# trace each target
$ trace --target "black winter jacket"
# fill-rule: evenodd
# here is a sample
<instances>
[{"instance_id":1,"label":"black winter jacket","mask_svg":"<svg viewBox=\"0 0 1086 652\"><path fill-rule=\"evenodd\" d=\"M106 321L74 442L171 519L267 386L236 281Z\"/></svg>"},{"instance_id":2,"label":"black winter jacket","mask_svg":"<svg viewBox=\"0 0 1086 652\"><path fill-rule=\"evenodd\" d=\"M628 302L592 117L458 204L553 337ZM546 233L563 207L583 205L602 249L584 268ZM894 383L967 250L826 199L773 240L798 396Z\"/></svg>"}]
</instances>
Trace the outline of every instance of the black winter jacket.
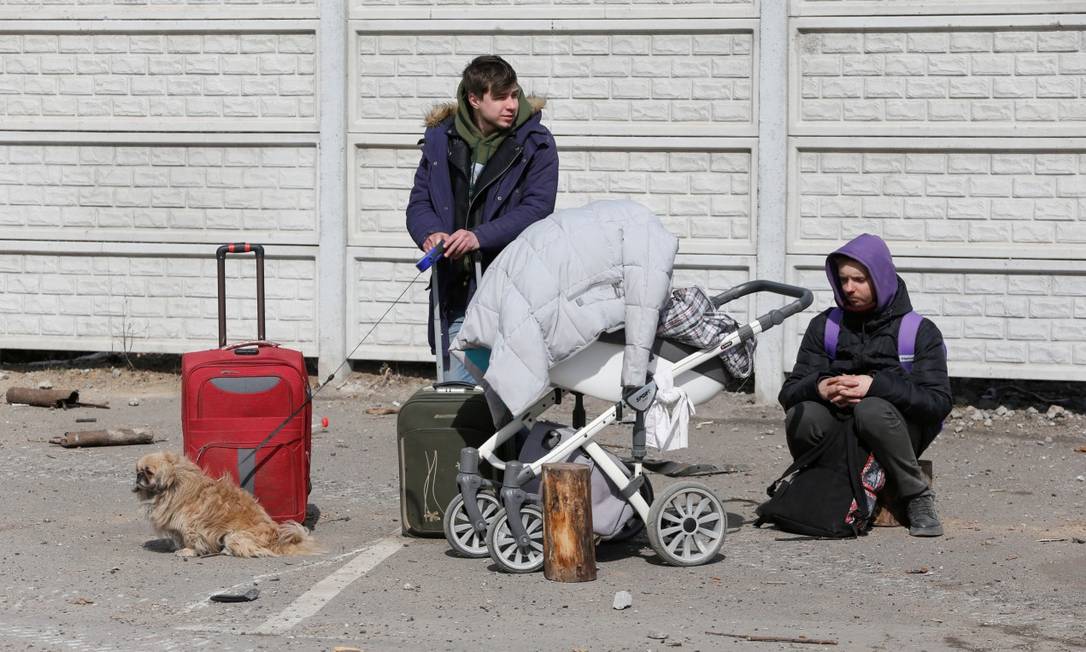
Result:
<instances>
[{"instance_id":1,"label":"black winter jacket","mask_svg":"<svg viewBox=\"0 0 1086 652\"><path fill-rule=\"evenodd\" d=\"M918 329L912 372L907 374L899 363L897 353L897 337L902 317L913 309L904 281L898 277L896 295L890 304L872 313L854 313L846 311L842 320L835 360L831 361L824 348L824 333L829 309L815 316L807 327L794 368L785 381L777 399L786 410L806 400L829 404L819 396L817 386L822 379L843 374L866 374L874 378L867 395L885 399L896 407L909 422L921 425L925 435L922 449L939 433L941 423L952 409L952 395L947 371L946 356L942 334L933 322L925 318Z\"/></svg>"}]
</instances>

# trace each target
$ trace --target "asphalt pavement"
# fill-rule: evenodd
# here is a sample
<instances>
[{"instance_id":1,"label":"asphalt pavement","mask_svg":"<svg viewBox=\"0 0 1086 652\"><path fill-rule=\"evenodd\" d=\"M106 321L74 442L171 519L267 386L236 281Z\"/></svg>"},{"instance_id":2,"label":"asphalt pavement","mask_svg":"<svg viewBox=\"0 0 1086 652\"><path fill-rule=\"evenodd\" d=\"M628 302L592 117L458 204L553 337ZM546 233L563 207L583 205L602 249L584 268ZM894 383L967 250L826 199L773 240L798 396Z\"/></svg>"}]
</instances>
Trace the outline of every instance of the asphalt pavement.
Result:
<instances>
[{"instance_id":1,"label":"asphalt pavement","mask_svg":"<svg viewBox=\"0 0 1086 652\"><path fill-rule=\"evenodd\" d=\"M598 580L581 584L550 583L541 574L501 574L490 560L455 558L443 539L413 539L400 536L395 417L367 415L365 408L402 401L422 381L359 376L317 398L315 415L329 417L330 427L313 433L314 534L327 552L312 557L179 559L153 534L132 492L135 459L149 451L181 448L177 380L84 390L84 397L110 400L111 410L58 410L0 404L0 469L5 507L0 521L0 650L332 650L338 645L366 650L765 650L826 648L868 650L1069 650L1086 648L1086 452L1086 420L1066 413L1059 423L1021 411L986 425L965 415L929 449L946 537L914 539L902 528L879 528L856 540L817 540L753 526L754 509L787 462L780 408L754 404L749 394L725 394L700 407L691 421L690 448L668 456L678 461L715 463L732 472L698 478L724 498L730 524L721 557L703 567L677 568L661 564L643 535L627 543L598 547ZM63 450L47 439L75 429L148 425L161 439L152 445ZM260 595L251 602L219 603L207 599L218 591L255 588ZM630 442L627 427L613 425L600 440L617 452ZM611 605L617 591L629 591L633 606L617 611ZM555 407L547 417L568 423L569 404ZM653 474L657 491L675 479ZM590 401L590 416L605 407Z\"/></svg>"}]
</instances>

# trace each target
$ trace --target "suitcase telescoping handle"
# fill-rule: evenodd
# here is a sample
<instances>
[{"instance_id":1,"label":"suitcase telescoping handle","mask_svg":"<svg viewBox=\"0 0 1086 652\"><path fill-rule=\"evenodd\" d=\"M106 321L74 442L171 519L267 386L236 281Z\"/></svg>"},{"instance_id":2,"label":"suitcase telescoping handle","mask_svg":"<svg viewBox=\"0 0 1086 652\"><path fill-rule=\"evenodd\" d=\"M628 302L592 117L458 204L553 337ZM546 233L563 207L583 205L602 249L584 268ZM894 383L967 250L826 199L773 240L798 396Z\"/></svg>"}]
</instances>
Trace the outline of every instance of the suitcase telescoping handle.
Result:
<instances>
[{"instance_id":1,"label":"suitcase telescoping handle","mask_svg":"<svg viewBox=\"0 0 1086 652\"><path fill-rule=\"evenodd\" d=\"M256 275L257 293L256 291L258 340L263 342L266 338L265 319L264 271L264 248L261 244L241 243L230 243L219 246L216 252L217 265L218 332L220 348L225 348L227 340L226 333L226 300L225 259L227 254L256 253Z\"/></svg>"},{"instance_id":2,"label":"suitcase telescoping handle","mask_svg":"<svg viewBox=\"0 0 1086 652\"><path fill-rule=\"evenodd\" d=\"M444 368L442 351L443 345L442 335L441 312L438 278L438 263L444 252L444 240L440 241L417 262L416 266L420 273L427 269L431 269L432 313L432 324L435 347L436 380L441 385L444 381Z\"/></svg>"},{"instance_id":3,"label":"suitcase telescoping handle","mask_svg":"<svg viewBox=\"0 0 1086 652\"><path fill-rule=\"evenodd\" d=\"M443 239L428 251L423 257L416 262L416 267L421 273L429 269L431 270L431 289L433 294L432 317L435 346L435 360L437 385L445 384L444 375L442 325L437 263L444 254L445 243ZM481 283L482 270L480 257L477 251L473 253L476 287L477 291ZM474 383L458 383L467 386L474 386Z\"/></svg>"}]
</instances>

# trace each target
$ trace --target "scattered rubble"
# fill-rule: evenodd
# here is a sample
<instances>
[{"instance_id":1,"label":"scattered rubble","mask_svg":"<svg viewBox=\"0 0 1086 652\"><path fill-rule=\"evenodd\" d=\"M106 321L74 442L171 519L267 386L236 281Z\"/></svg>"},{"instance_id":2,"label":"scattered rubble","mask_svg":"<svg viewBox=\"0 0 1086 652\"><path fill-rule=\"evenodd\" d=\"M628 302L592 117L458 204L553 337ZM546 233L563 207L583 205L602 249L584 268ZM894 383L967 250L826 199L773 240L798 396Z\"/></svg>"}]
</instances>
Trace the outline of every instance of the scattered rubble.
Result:
<instances>
[{"instance_id":1,"label":"scattered rubble","mask_svg":"<svg viewBox=\"0 0 1086 652\"><path fill-rule=\"evenodd\" d=\"M222 602L226 603L241 602L248 602L256 600L259 596L259 588L253 587L243 591L226 591L211 595L209 599L214 602Z\"/></svg>"},{"instance_id":2,"label":"scattered rubble","mask_svg":"<svg viewBox=\"0 0 1086 652\"><path fill-rule=\"evenodd\" d=\"M154 434L147 428L120 428L114 429L67 432L61 437L52 438L48 442L66 448L149 444L154 442Z\"/></svg>"},{"instance_id":3,"label":"scattered rubble","mask_svg":"<svg viewBox=\"0 0 1086 652\"><path fill-rule=\"evenodd\" d=\"M1055 405L1051 405L1045 414L1046 418L1051 420L1068 418L1072 416L1070 412L1061 406Z\"/></svg>"},{"instance_id":4,"label":"scattered rubble","mask_svg":"<svg viewBox=\"0 0 1086 652\"><path fill-rule=\"evenodd\" d=\"M615 593L613 604L613 609L618 610L622 610L632 606L632 595L627 591L623 590Z\"/></svg>"},{"instance_id":5,"label":"scattered rubble","mask_svg":"<svg viewBox=\"0 0 1086 652\"><path fill-rule=\"evenodd\" d=\"M1021 430L1026 423L1047 428L1059 426L1075 426L1086 420L1086 416L1055 403L1050 403L1043 411L1032 405L1012 407L1005 404L999 404L989 408L982 408L975 405L960 405L953 408L943 428L959 435L969 430L983 429L1010 428L1013 422L1015 429ZM1052 437L1046 437L1044 443L1052 443ZM1086 424L1082 424L1085 431Z\"/></svg>"},{"instance_id":6,"label":"scattered rubble","mask_svg":"<svg viewBox=\"0 0 1086 652\"><path fill-rule=\"evenodd\" d=\"M398 406L375 406L366 409L365 411L367 415L382 416L398 414L400 410Z\"/></svg>"},{"instance_id":7,"label":"scattered rubble","mask_svg":"<svg viewBox=\"0 0 1086 652\"><path fill-rule=\"evenodd\" d=\"M92 407L108 409L108 404L99 404L80 402L78 391L19 387L12 387L7 390L5 397L8 404L18 404L51 408Z\"/></svg>"}]
</instances>

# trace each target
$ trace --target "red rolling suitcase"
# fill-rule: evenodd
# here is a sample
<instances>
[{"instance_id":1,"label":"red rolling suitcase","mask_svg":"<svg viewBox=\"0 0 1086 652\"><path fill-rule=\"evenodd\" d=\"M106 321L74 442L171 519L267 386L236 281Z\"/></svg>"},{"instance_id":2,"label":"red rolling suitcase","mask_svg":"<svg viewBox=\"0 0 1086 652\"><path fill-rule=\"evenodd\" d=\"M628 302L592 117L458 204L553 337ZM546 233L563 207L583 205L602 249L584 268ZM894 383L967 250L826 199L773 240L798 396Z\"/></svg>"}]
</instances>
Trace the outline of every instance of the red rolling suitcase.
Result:
<instances>
[{"instance_id":1,"label":"red rolling suitcase","mask_svg":"<svg viewBox=\"0 0 1086 652\"><path fill-rule=\"evenodd\" d=\"M254 495L272 518L278 521L304 521L310 484L311 406L307 373L301 352L284 348L265 340L264 297L264 254L262 245L236 243L219 247L217 251L219 348L184 354L182 358L182 428L185 455L214 477L228 475ZM258 340L226 346L225 258L227 253L256 253Z\"/></svg>"}]
</instances>

